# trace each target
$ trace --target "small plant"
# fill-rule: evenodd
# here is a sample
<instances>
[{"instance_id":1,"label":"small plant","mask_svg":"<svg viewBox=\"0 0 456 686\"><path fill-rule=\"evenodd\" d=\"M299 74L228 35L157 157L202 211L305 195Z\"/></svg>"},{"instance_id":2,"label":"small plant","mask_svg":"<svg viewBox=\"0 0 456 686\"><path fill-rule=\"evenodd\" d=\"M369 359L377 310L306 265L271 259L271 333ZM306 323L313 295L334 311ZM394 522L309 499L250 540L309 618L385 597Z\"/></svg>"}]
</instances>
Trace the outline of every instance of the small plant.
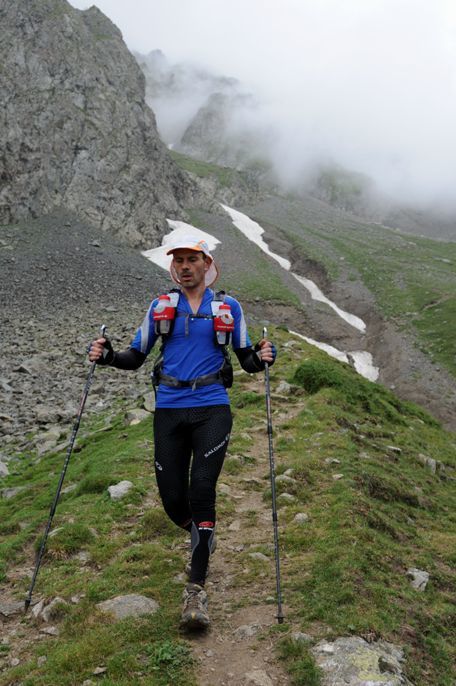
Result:
<instances>
[{"instance_id":1,"label":"small plant","mask_svg":"<svg viewBox=\"0 0 456 686\"><path fill-rule=\"evenodd\" d=\"M193 661L190 647L183 642L167 639L159 643L151 648L150 666L152 671L160 673L164 683L174 684L183 683L180 679L184 676L182 672L192 665Z\"/></svg>"},{"instance_id":2,"label":"small plant","mask_svg":"<svg viewBox=\"0 0 456 686\"><path fill-rule=\"evenodd\" d=\"M105 492L109 486L113 483L113 479L112 475L104 474L90 474L81 481L76 490L76 495L80 496L84 494L101 493Z\"/></svg>"},{"instance_id":3,"label":"small plant","mask_svg":"<svg viewBox=\"0 0 456 686\"><path fill-rule=\"evenodd\" d=\"M286 661L287 668L292 677L291 686L320 686L321 682L321 671L316 664L311 654L302 642L296 641L286 636L279 644L279 655L282 660Z\"/></svg>"},{"instance_id":4,"label":"small plant","mask_svg":"<svg viewBox=\"0 0 456 686\"><path fill-rule=\"evenodd\" d=\"M50 534L47 544L47 553L55 559L64 559L79 551L85 546L93 542L95 538L94 533L88 527L81 523L68 523L63 526L61 530L56 530L55 535ZM41 545L42 537L41 536L37 539L35 547L38 552Z\"/></svg>"}]
</instances>

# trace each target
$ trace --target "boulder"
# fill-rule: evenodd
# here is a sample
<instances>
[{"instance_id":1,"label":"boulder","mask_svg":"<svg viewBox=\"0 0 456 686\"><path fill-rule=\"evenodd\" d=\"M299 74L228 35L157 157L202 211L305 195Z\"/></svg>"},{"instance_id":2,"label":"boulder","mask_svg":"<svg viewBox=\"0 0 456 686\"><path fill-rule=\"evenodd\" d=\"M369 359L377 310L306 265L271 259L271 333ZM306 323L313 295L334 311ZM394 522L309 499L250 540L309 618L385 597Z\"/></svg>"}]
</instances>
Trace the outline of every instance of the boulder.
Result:
<instances>
[{"instance_id":1,"label":"boulder","mask_svg":"<svg viewBox=\"0 0 456 686\"><path fill-rule=\"evenodd\" d=\"M133 594L122 596L117 596L111 599L98 603L97 606L102 612L113 614L117 620L123 619L127 617L136 617L147 614L153 614L157 612L159 608L158 602L145 596Z\"/></svg>"},{"instance_id":2,"label":"boulder","mask_svg":"<svg viewBox=\"0 0 456 686\"><path fill-rule=\"evenodd\" d=\"M411 583L412 587L421 592L424 592L429 581L429 573L423 570L420 570L416 568L411 568L407 570L407 576L411 578Z\"/></svg>"},{"instance_id":3,"label":"boulder","mask_svg":"<svg viewBox=\"0 0 456 686\"><path fill-rule=\"evenodd\" d=\"M393 644L382 641L369 643L360 637L340 637L333 642L321 641L310 650L317 664L322 670L324 675L323 682L326 686L339 686L343 684L349 686L393 686L412 686L403 673L404 655L402 649Z\"/></svg>"},{"instance_id":4,"label":"boulder","mask_svg":"<svg viewBox=\"0 0 456 686\"><path fill-rule=\"evenodd\" d=\"M108 487L108 491L110 496L112 500L119 500L123 498L130 491L133 486L133 483L127 480L124 480L113 486Z\"/></svg>"},{"instance_id":5,"label":"boulder","mask_svg":"<svg viewBox=\"0 0 456 686\"><path fill-rule=\"evenodd\" d=\"M126 418L130 426L131 425L135 425L146 419L150 419L151 415L147 410L138 408L130 410L126 413Z\"/></svg>"}]
</instances>

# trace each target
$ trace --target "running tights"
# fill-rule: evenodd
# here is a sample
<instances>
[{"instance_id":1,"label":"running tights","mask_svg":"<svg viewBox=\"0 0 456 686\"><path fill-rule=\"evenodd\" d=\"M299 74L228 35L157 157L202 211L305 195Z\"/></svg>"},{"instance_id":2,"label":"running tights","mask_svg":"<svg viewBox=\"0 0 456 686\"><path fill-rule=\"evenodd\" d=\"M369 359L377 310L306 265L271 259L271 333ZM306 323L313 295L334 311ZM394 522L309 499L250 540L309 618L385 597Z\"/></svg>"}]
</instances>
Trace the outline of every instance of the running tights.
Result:
<instances>
[{"instance_id":1,"label":"running tights","mask_svg":"<svg viewBox=\"0 0 456 686\"><path fill-rule=\"evenodd\" d=\"M155 469L158 487L165 511L175 524L191 532L192 550L190 582L204 584L216 521L215 503L216 499L216 483L222 467L228 444L232 425L231 411L228 405L185 408L156 408L154 419L155 453Z\"/></svg>"}]
</instances>

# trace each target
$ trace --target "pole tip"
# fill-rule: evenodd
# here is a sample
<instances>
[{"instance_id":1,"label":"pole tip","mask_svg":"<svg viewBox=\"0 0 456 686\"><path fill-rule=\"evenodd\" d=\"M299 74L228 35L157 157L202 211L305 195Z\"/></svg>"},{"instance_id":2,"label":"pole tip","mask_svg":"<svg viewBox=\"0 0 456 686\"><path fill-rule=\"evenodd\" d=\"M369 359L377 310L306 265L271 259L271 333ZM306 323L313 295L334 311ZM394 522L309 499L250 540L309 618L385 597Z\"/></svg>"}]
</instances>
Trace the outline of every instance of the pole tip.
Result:
<instances>
[{"instance_id":1,"label":"pole tip","mask_svg":"<svg viewBox=\"0 0 456 686\"><path fill-rule=\"evenodd\" d=\"M277 617L278 622L279 624L283 624L284 622L284 617L281 615Z\"/></svg>"},{"instance_id":2,"label":"pole tip","mask_svg":"<svg viewBox=\"0 0 456 686\"><path fill-rule=\"evenodd\" d=\"M24 606L24 614L26 614L29 608L31 603L31 599L29 598L28 597L25 601Z\"/></svg>"}]
</instances>

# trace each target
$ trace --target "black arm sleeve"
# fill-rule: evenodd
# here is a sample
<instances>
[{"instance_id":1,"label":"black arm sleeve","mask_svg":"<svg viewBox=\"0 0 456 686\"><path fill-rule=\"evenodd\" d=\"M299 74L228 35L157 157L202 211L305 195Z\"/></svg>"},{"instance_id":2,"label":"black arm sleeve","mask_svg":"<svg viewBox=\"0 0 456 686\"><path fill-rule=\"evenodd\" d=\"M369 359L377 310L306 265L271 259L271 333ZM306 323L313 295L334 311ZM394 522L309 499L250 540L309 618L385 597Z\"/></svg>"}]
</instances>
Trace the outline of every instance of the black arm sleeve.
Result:
<instances>
[{"instance_id":1,"label":"black arm sleeve","mask_svg":"<svg viewBox=\"0 0 456 686\"><path fill-rule=\"evenodd\" d=\"M135 349L131 348L123 352L114 352L113 362L109 365L121 369L130 370L134 370L139 368L144 362L146 358L145 354Z\"/></svg>"},{"instance_id":2,"label":"black arm sleeve","mask_svg":"<svg viewBox=\"0 0 456 686\"><path fill-rule=\"evenodd\" d=\"M251 373L255 373L264 370L265 367L264 362L261 361L253 347L243 348L235 349L234 351L238 359L241 366L246 372Z\"/></svg>"}]
</instances>

